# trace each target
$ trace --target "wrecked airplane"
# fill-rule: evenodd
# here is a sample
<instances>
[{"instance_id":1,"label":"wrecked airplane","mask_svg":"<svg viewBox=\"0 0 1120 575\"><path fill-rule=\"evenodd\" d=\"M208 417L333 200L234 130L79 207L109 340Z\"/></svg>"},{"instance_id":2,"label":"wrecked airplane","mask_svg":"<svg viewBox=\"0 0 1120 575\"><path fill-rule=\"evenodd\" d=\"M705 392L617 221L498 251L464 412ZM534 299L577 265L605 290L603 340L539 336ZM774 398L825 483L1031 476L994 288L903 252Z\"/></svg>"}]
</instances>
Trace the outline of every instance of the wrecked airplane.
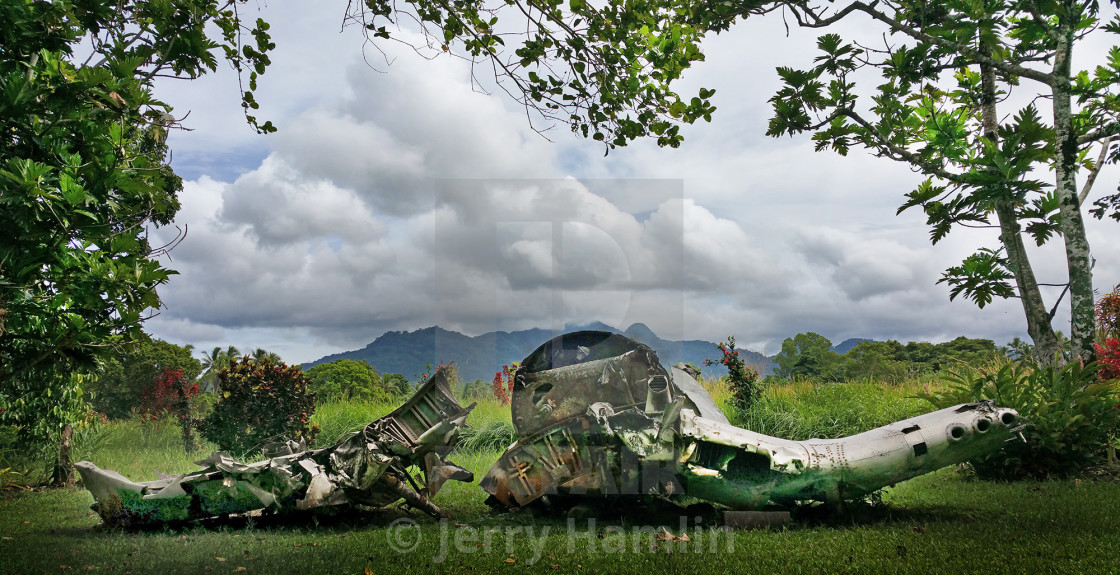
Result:
<instances>
[{"instance_id":1,"label":"wrecked airplane","mask_svg":"<svg viewBox=\"0 0 1120 575\"><path fill-rule=\"evenodd\" d=\"M97 500L93 507L107 525L128 526L197 519L262 509L282 511L351 504L381 507L399 501L439 518L445 513L430 500L447 480L473 482L473 474L445 460L474 404L464 408L453 398L443 372L438 372L402 406L332 446L309 451L292 442L269 454L269 458L252 464L239 463L220 451L198 463L204 470L143 483L132 482L115 471L101 469L86 460L76 464L84 484ZM423 485L419 485L408 469L414 466L423 470Z\"/></svg>"},{"instance_id":2,"label":"wrecked airplane","mask_svg":"<svg viewBox=\"0 0 1120 575\"><path fill-rule=\"evenodd\" d=\"M633 501L651 497L676 502L698 500L747 511L812 501L839 505L907 479L993 452L1015 437L1021 426L1017 412L985 402L958 405L843 438L797 441L775 438L733 426L686 365L665 370L650 347L615 333L583 331L562 335L542 345L520 364L513 381L511 414L517 437L480 482L491 505L507 508L538 506L559 510L605 502ZM140 484L84 461L77 465L85 485L96 499L94 508L108 525L127 525L195 519L262 509L278 511L347 504L381 507L400 500L437 518L445 515L431 500L446 480L473 481L472 473L446 460L474 404L464 408L453 397L440 371L401 407L332 446L310 451L292 447L263 461L243 465L219 452L200 462L204 470ZM409 467L423 469L423 479L412 477Z\"/></svg>"},{"instance_id":3,"label":"wrecked airplane","mask_svg":"<svg viewBox=\"0 0 1120 575\"><path fill-rule=\"evenodd\" d=\"M901 481L997 450L1020 430L1017 412L985 402L958 405L840 439L794 441L767 436L731 425L704 388L683 365L666 371L650 348L620 335L586 330L557 337L538 348L520 365L513 383L511 412L518 440L510 446L480 482L492 505L511 507L538 505L560 508L611 498L657 496L680 501L687 497L723 505L735 510L754 510L815 500L839 505Z\"/></svg>"}]
</instances>

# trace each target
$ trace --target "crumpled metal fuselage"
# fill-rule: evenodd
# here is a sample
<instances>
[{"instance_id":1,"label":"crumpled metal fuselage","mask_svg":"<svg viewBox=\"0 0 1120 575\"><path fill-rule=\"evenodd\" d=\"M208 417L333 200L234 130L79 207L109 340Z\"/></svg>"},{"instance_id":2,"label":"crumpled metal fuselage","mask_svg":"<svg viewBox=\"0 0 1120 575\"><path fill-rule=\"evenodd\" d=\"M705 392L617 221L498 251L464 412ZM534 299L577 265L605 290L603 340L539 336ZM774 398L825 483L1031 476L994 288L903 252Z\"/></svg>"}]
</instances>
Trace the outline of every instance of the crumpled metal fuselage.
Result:
<instances>
[{"instance_id":1,"label":"crumpled metal fuselage","mask_svg":"<svg viewBox=\"0 0 1120 575\"><path fill-rule=\"evenodd\" d=\"M431 500L446 480L473 481L473 474L445 460L474 404L464 408L453 398L443 372L438 372L401 407L329 447L310 451L291 444L264 461L247 464L238 462L220 451L197 463L204 468L200 471L142 483L131 481L115 471L101 469L87 460L76 464L84 484L96 500L94 507L107 525L131 525L197 519L258 509L293 510L345 504L357 504L379 507L401 500L436 517L444 514ZM423 487L418 485L407 469L414 466L424 470Z\"/></svg>"},{"instance_id":2,"label":"crumpled metal fuselage","mask_svg":"<svg viewBox=\"0 0 1120 575\"><path fill-rule=\"evenodd\" d=\"M677 366L667 373L650 348L619 335L602 332L576 332L551 340L527 358L515 376L512 417L520 439L507 450L482 480L482 486L500 504L512 507L557 500L654 495L675 498L689 496L741 510L812 500L838 502L856 498L906 479L997 450L1019 430L1017 412L986 402L959 405L840 439L793 441L764 435L730 425L712 399L687 370Z\"/></svg>"}]
</instances>

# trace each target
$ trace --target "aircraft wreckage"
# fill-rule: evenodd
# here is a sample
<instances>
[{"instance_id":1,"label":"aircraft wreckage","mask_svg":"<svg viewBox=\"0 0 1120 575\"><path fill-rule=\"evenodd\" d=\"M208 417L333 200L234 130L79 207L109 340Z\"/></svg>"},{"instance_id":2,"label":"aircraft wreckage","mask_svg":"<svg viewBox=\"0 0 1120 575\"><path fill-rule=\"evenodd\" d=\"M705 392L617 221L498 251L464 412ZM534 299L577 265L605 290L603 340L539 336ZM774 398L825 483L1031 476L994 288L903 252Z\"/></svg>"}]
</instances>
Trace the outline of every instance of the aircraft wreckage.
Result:
<instances>
[{"instance_id":1,"label":"aircraft wreckage","mask_svg":"<svg viewBox=\"0 0 1120 575\"><path fill-rule=\"evenodd\" d=\"M667 372L649 347L614 333L583 331L560 336L541 346L522 363L514 378L511 411L518 438L480 482L492 498L491 502L513 508L532 504L567 505L584 502L591 498L640 496L689 497L744 510L815 500L839 504L895 483L995 451L1019 432L1017 412L985 402L958 405L840 439L793 441L760 434L731 425L704 388L680 365Z\"/></svg>"},{"instance_id":2,"label":"aircraft wreckage","mask_svg":"<svg viewBox=\"0 0 1120 575\"><path fill-rule=\"evenodd\" d=\"M731 425L689 369L679 364L667 371L648 346L610 332L584 331L562 335L542 345L523 361L514 376L511 411L517 437L480 482L492 505L503 507L541 506L562 509L582 504L654 497L676 501L701 500L741 511L815 500L838 505L910 478L998 450L1022 429L1017 412L988 401L958 405L843 438L794 441L764 435ZM85 484L97 501L94 507L108 525L195 519L258 509L301 509L340 504L384 506L399 500L437 517L444 514L431 500L445 480L474 481L471 473L446 460L473 405L463 409L451 394L442 373L438 373L400 408L331 447L307 451L293 450L256 463L240 464L219 451L200 463L202 471L139 484L87 462L77 464ZM424 478L414 478L409 468L422 469Z\"/></svg>"},{"instance_id":3,"label":"aircraft wreckage","mask_svg":"<svg viewBox=\"0 0 1120 575\"><path fill-rule=\"evenodd\" d=\"M474 474L445 460L474 404L464 408L454 399L442 372L437 373L399 408L330 447L304 451L292 441L263 461L247 464L239 463L220 451L197 463L204 470L143 483L132 482L115 471L103 470L85 461L76 464L85 486L96 497L94 508L106 524L125 526L203 518L262 509L281 511L347 504L381 507L403 499L406 504L439 518L445 514L430 500L448 479L471 482ZM409 471L412 466L424 470L422 487Z\"/></svg>"}]
</instances>

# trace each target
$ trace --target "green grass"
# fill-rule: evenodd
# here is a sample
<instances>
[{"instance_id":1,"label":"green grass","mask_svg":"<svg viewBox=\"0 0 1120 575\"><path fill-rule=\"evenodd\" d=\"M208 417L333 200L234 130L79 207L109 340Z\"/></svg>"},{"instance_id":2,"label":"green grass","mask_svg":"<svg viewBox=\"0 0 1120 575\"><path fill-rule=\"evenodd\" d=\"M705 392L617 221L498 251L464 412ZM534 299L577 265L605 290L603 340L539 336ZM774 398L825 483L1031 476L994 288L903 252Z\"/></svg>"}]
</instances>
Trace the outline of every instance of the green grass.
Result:
<instances>
[{"instance_id":1,"label":"green grass","mask_svg":"<svg viewBox=\"0 0 1120 575\"><path fill-rule=\"evenodd\" d=\"M657 542L640 509L621 521L601 520L590 532L582 522L570 533L566 522L524 513L495 513L482 505L483 493L474 485L450 484L436 498L454 517L446 523L392 509L334 516L306 516L282 523L245 519L145 532L126 532L98 527L99 519L87 509L93 498L79 488L7 495L0 502L0 573L62 573L86 571L120 573L363 573L368 565L373 573L520 572L540 552L532 571L615 573L647 573L673 571L755 573L1114 573L1118 570L1116 524L1120 517L1120 484L1112 481L1067 481L996 483L976 481L945 470L904 483L886 492L884 507L862 514L768 531L742 531L727 535L688 529L692 542ZM457 460L481 475L497 453L460 456ZM419 546L407 553L392 550L389 538L419 534ZM682 534L678 521L666 521L670 532ZM415 522L415 528L403 529L393 521Z\"/></svg>"}]
</instances>

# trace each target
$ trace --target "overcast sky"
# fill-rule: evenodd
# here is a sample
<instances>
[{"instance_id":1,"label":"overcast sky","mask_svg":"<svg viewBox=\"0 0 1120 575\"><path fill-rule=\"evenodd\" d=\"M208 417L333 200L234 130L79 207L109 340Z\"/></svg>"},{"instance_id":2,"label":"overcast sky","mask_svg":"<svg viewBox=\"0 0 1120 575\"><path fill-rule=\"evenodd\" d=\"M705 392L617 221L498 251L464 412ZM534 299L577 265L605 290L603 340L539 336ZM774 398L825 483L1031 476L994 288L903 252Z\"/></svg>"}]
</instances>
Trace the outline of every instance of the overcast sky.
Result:
<instances>
[{"instance_id":1,"label":"overcast sky","mask_svg":"<svg viewBox=\"0 0 1120 575\"><path fill-rule=\"evenodd\" d=\"M935 284L943 271L982 245L996 247L991 231L959 230L932 247L920 209L894 215L905 194L921 180L904 166L855 150L847 157L813 150L808 136L775 139L764 136L778 65L805 66L812 60L815 35L792 29L789 38L779 18L751 20L705 42L707 60L687 75L681 89L716 88L714 121L684 128L685 143L674 151L644 141L610 152L557 126L546 139L530 130L524 111L500 92L489 96L471 87L469 66L450 58L426 59L388 44L391 66L352 29L340 30L345 1L261 5L277 47L257 93L259 116L280 128L269 136L254 135L241 116L236 76L229 69L193 82L165 82L159 91L192 131L172 134L173 167L187 180L176 225L190 230L167 264L180 272L160 292L167 307L146 326L154 336L203 349L233 344L245 351L261 346L296 364L365 345L387 330L410 330L436 325L470 334L601 321L622 328L642 321L664 338L720 340L733 334L740 346L776 354L784 337L813 330L837 342L850 337L942 342L962 334L1005 342L1026 332L1018 301L996 302L981 311L965 299L950 303L947 286ZM1120 225L1088 219L1088 235L1096 257L1095 286L1103 293L1120 281ZM1035 268L1042 283L1066 281L1060 243L1035 252ZM1120 173L1112 168L1101 174L1092 198L1115 191ZM1058 328L1068 332L1068 310L1061 306ZM156 239L172 238L175 228L163 228ZM1087 51L1103 55L1103 44Z\"/></svg>"}]
</instances>

